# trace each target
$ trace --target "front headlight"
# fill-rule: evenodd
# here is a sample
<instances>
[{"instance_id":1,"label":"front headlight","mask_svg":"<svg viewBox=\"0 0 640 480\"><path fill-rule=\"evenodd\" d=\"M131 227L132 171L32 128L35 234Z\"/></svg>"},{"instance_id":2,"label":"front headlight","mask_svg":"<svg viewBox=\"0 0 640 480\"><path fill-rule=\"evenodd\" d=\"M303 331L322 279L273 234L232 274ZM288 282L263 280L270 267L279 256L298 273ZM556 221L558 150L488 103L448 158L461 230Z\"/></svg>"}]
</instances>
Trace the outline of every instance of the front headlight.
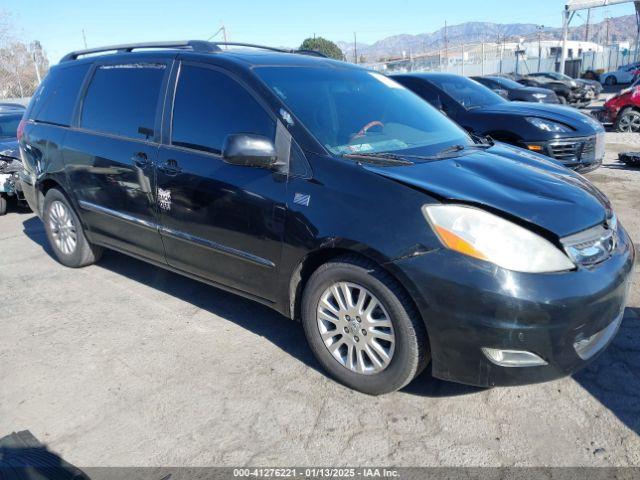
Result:
<instances>
[{"instance_id":1,"label":"front headlight","mask_svg":"<svg viewBox=\"0 0 640 480\"><path fill-rule=\"evenodd\" d=\"M541 93L534 93L532 96L537 99L543 99L547 97L547 94Z\"/></svg>"},{"instance_id":2,"label":"front headlight","mask_svg":"<svg viewBox=\"0 0 640 480\"><path fill-rule=\"evenodd\" d=\"M480 209L461 205L425 205L422 211L444 246L459 253L490 262L509 270L530 273L543 273L569 270L576 267L566 255L550 242L538 235L520 226Z\"/></svg>"},{"instance_id":3,"label":"front headlight","mask_svg":"<svg viewBox=\"0 0 640 480\"><path fill-rule=\"evenodd\" d=\"M567 126L563 124L537 117L525 117L525 120L536 127L542 130L552 132L571 132L572 130Z\"/></svg>"}]
</instances>

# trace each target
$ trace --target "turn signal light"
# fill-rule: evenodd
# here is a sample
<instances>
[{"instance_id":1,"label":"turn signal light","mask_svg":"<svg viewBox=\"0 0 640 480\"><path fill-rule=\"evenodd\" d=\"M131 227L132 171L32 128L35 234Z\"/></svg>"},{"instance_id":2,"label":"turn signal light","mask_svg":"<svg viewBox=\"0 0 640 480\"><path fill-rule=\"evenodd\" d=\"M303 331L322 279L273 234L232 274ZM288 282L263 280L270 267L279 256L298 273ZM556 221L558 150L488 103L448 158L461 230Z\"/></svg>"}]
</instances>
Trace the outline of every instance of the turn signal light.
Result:
<instances>
[{"instance_id":1,"label":"turn signal light","mask_svg":"<svg viewBox=\"0 0 640 480\"><path fill-rule=\"evenodd\" d=\"M539 145L528 145L528 149L535 152L541 152L543 149L543 147Z\"/></svg>"}]
</instances>

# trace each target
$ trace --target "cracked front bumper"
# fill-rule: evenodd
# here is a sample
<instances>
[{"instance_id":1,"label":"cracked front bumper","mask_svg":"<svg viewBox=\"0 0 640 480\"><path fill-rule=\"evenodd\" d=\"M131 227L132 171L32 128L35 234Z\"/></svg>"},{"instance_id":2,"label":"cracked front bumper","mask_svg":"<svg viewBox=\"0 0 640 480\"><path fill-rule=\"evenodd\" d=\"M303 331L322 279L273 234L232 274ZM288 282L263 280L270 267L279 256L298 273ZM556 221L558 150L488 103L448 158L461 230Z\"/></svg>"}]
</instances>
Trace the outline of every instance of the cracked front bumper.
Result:
<instances>
[{"instance_id":1,"label":"cracked front bumper","mask_svg":"<svg viewBox=\"0 0 640 480\"><path fill-rule=\"evenodd\" d=\"M411 283L408 287L420 310L429 334L433 375L439 378L483 387L535 383L554 379L571 374L597 357L614 337L618 327L615 323L623 311L635 257L635 250L626 232L621 228L620 240L612 256L607 260L592 268L553 274L529 274L514 272L443 249L395 262ZM488 348L531 352L543 359L547 365L524 367L503 367L491 362L482 351L483 347ZM590 338L600 342L585 360L575 346L585 344Z\"/></svg>"}]
</instances>

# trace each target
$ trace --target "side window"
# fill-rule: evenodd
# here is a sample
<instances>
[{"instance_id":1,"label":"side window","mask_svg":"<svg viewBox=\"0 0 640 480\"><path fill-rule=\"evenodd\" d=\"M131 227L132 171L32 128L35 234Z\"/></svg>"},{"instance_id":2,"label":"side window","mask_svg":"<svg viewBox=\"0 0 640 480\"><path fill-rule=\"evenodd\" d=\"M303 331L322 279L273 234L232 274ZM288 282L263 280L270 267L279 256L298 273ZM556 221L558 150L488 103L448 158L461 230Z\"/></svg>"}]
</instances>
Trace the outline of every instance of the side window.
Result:
<instances>
[{"instance_id":1,"label":"side window","mask_svg":"<svg viewBox=\"0 0 640 480\"><path fill-rule=\"evenodd\" d=\"M183 65L179 77L174 103L172 125L172 144L201 150L217 154L221 153L224 140L228 134L247 133L258 134L273 139L275 134L275 123L244 87L223 73L209 68Z\"/></svg>"},{"instance_id":2,"label":"side window","mask_svg":"<svg viewBox=\"0 0 640 480\"><path fill-rule=\"evenodd\" d=\"M89 86L83 102L80 126L85 129L143 139L147 138L149 133L154 127L156 111L158 104L166 67L164 64L148 63L133 63L135 64L102 65L97 68Z\"/></svg>"},{"instance_id":3,"label":"side window","mask_svg":"<svg viewBox=\"0 0 640 480\"><path fill-rule=\"evenodd\" d=\"M29 109L28 118L41 122L64 126L69 126L78 94L90 65L86 63L67 67L59 67L51 70L35 94Z\"/></svg>"}]
</instances>

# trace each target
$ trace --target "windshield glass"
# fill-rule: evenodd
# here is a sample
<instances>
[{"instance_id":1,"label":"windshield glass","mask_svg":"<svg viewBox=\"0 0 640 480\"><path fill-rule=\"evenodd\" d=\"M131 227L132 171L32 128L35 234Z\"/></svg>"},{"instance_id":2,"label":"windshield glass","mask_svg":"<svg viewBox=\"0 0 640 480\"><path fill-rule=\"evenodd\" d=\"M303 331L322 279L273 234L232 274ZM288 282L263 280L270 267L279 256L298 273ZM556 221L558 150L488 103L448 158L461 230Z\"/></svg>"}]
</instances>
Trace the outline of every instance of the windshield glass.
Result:
<instances>
[{"instance_id":1,"label":"windshield glass","mask_svg":"<svg viewBox=\"0 0 640 480\"><path fill-rule=\"evenodd\" d=\"M495 93L490 89L473 80L466 77L454 75L432 75L427 79L433 84L445 92L458 102L462 106L470 110L490 106L507 102L504 98Z\"/></svg>"},{"instance_id":2,"label":"windshield glass","mask_svg":"<svg viewBox=\"0 0 640 480\"><path fill-rule=\"evenodd\" d=\"M502 77L488 77L493 80L501 86L505 88L510 88L515 89L522 88L522 85L510 79Z\"/></svg>"},{"instance_id":3,"label":"windshield glass","mask_svg":"<svg viewBox=\"0 0 640 480\"><path fill-rule=\"evenodd\" d=\"M356 68L296 67L259 67L254 70L314 136L333 154L360 153L375 153L415 149L420 150L412 153L429 154L446 146L456 144L469 145L473 143L467 133L430 105L396 82L378 73Z\"/></svg>"},{"instance_id":4,"label":"windshield glass","mask_svg":"<svg viewBox=\"0 0 640 480\"><path fill-rule=\"evenodd\" d=\"M0 137L5 138L17 138L17 129L21 119L23 115L19 114L14 115L0 115Z\"/></svg>"}]
</instances>

